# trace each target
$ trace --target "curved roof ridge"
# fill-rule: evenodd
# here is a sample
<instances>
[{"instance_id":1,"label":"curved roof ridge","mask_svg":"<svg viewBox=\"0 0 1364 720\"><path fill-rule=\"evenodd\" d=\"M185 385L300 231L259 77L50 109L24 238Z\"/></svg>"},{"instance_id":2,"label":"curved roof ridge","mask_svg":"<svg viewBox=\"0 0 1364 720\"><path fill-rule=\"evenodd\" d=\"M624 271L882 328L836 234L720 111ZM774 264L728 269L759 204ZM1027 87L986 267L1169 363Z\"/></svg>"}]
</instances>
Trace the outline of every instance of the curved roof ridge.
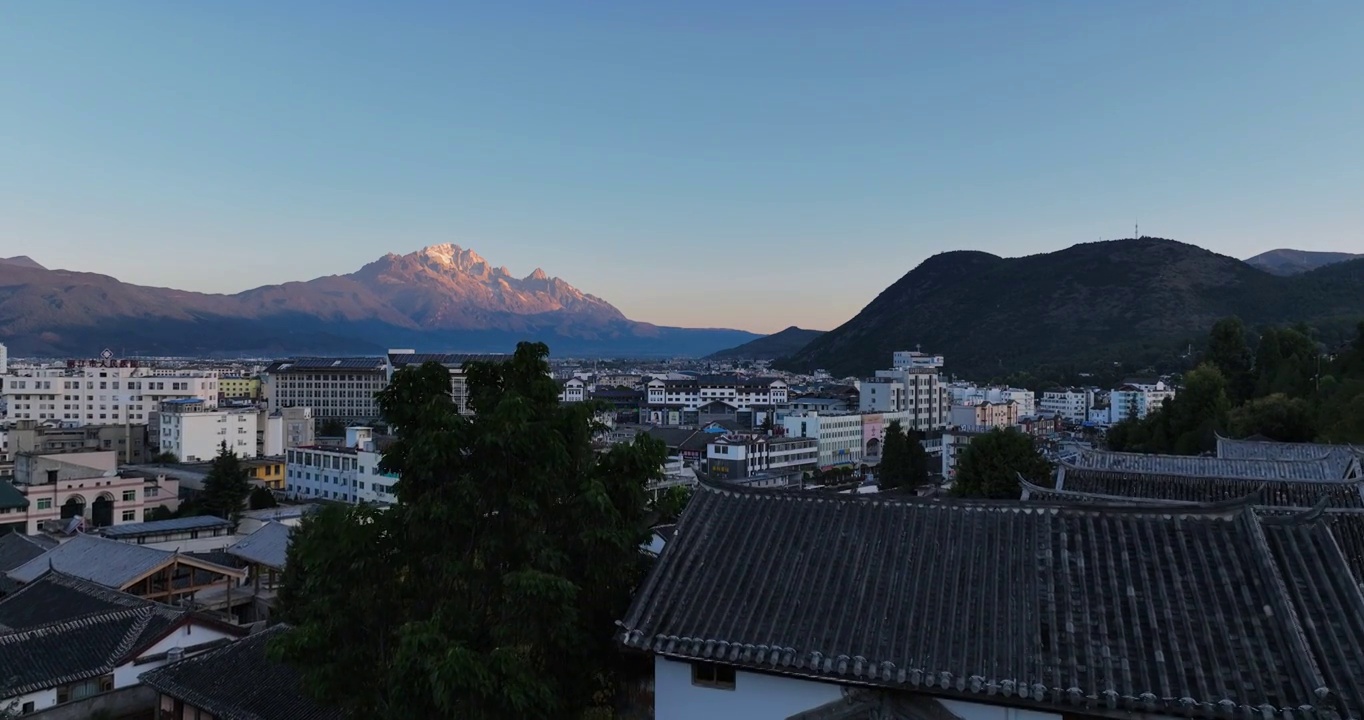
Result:
<instances>
[{"instance_id":1,"label":"curved roof ridge","mask_svg":"<svg viewBox=\"0 0 1364 720\"><path fill-rule=\"evenodd\" d=\"M712 481L699 483L700 488L715 495L812 503L832 503L929 508L945 510L956 509L990 512L1036 512L1041 511L1085 513L1206 515L1211 516L1252 509L1260 498L1258 494L1212 503L1186 502L1155 502L1117 496L1100 496L1072 491L1059 491L1031 484L1037 491L1078 498L1098 498L1106 502L1070 500L1066 498L1012 499L999 499L944 497L887 496L876 493L860 494L822 494L788 488L753 488L741 486L727 486ZM688 515L685 511L678 524L684 522Z\"/></svg>"},{"instance_id":2,"label":"curved roof ridge","mask_svg":"<svg viewBox=\"0 0 1364 720\"><path fill-rule=\"evenodd\" d=\"M1234 509L1260 507L1262 503L1266 483L1262 483L1254 490L1239 497L1209 502L1203 502L1192 500L1134 497L1068 489L1058 489L1039 486L1020 477L1020 481L1028 491L1074 499L1085 503L1086 507L1102 506L1105 502L1123 506L1138 505L1148 507L1180 508L1182 512L1187 512L1189 508L1205 509L1211 512L1223 512ZM1046 502L1049 498L1028 498L1026 502Z\"/></svg>"}]
</instances>

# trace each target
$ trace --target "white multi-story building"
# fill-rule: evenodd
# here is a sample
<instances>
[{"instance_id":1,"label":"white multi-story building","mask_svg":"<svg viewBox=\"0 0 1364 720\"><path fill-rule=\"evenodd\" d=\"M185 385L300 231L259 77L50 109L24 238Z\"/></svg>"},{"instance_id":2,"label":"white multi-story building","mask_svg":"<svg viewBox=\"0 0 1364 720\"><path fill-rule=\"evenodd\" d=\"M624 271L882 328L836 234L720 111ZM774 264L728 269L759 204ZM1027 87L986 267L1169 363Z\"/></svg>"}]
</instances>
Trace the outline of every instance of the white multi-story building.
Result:
<instances>
[{"instance_id":1,"label":"white multi-story building","mask_svg":"<svg viewBox=\"0 0 1364 720\"><path fill-rule=\"evenodd\" d=\"M187 398L167 401L161 403L159 419L159 451L173 453L179 461L189 463L207 461L215 457L223 444L240 458L251 458L259 456L258 433L261 411L254 407L242 408L207 408L201 399Z\"/></svg>"},{"instance_id":2,"label":"white multi-story building","mask_svg":"<svg viewBox=\"0 0 1364 720\"><path fill-rule=\"evenodd\" d=\"M917 367L877 371L876 377L861 381L859 385L859 411L864 412L903 412L905 428L925 432L946 427L950 418L951 398L936 369Z\"/></svg>"},{"instance_id":3,"label":"white multi-story building","mask_svg":"<svg viewBox=\"0 0 1364 720\"><path fill-rule=\"evenodd\" d=\"M1020 414L1017 404L1012 401L998 402L982 401L974 404L964 405L954 405L951 410L951 425L961 427L981 426L986 427L1012 427L1017 425Z\"/></svg>"},{"instance_id":4,"label":"white multi-story building","mask_svg":"<svg viewBox=\"0 0 1364 720\"><path fill-rule=\"evenodd\" d=\"M1012 401L1017 407L1019 417L1033 416L1036 412L1036 404L1034 392L1025 389L1006 387L980 387L970 383L952 383L945 386L953 406L968 406L983 403L1000 404Z\"/></svg>"},{"instance_id":5,"label":"white multi-story building","mask_svg":"<svg viewBox=\"0 0 1364 720\"><path fill-rule=\"evenodd\" d=\"M1166 385L1162 380L1152 381L1129 381L1109 394L1109 422L1114 424L1130 418L1145 418L1148 413L1161 407L1165 399L1174 397L1175 389Z\"/></svg>"},{"instance_id":6,"label":"white multi-story building","mask_svg":"<svg viewBox=\"0 0 1364 720\"><path fill-rule=\"evenodd\" d=\"M506 354L428 353L418 353L410 349L390 349L387 355L387 379L391 380L393 373L409 366L418 366L426 362L436 362L446 367L450 374L452 400L461 414L470 414L468 403L468 389L465 368L466 363L473 361L494 362L504 362L512 357Z\"/></svg>"},{"instance_id":7,"label":"white multi-story building","mask_svg":"<svg viewBox=\"0 0 1364 720\"><path fill-rule=\"evenodd\" d=\"M314 444L316 440L316 429L311 407L293 407L279 409L273 413L262 412L260 418L260 434L261 456L276 457L284 455L287 449Z\"/></svg>"},{"instance_id":8,"label":"white multi-story building","mask_svg":"<svg viewBox=\"0 0 1364 720\"><path fill-rule=\"evenodd\" d=\"M719 479L731 481L740 481L759 476L771 478L781 484L781 478L794 477L818 467L819 454L817 441L813 438L772 438L761 436L736 435L719 437L708 444L706 454L706 472Z\"/></svg>"},{"instance_id":9,"label":"white multi-story building","mask_svg":"<svg viewBox=\"0 0 1364 720\"><path fill-rule=\"evenodd\" d=\"M1084 422L1089 419L1089 410L1094 406L1094 393L1092 389L1084 388L1066 388L1062 389L1043 391L1040 407L1042 411L1058 415L1067 420L1078 423Z\"/></svg>"},{"instance_id":10,"label":"white multi-story building","mask_svg":"<svg viewBox=\"0 0 1364 720\"><path fill-rule=\"evenodd\" d=\"M127 361L75 361L59 367L37 367L20 370L5 379L2 393L7 403L9 419L18 420L58 421L68 425L103 424L145 424L164 400L197 397L208 407L216 407L218 400L218 379L213 371L178 370L171 374L156 375L154 368L142 367Z\"/></svg>"},{"instance_id":11,"label":"white multi-story building","mask_svg":"<svg viewBox=\"0 0 1364 720\"><path fill-rule=\"evenodd\" d=\"M272 414L284 408L307 407L312 409L313 417L319 421L368 422L378 418L379 410L374 395L386 386L389 374L388 363L382 358L353 357L349 358L298 358L272 363L262 374L262 393L267 399L267 411Z\"/></svg>"},{"instance_id":12,"label":"white multi-story building","mask_svg":"<svg viewBox=\"0 0 1364 720\"><path fill-rule=\"evenodd\" d=\"M575 377L561 382L560 399L561 402L569 403L582 402L586 399L588 390L588 385L584 380Z\"/></svg>"},{"instance_id":13,"label":"white multi-story building","mask_svg":"<svg viewBox=\"0 0 1364 720\"><path fill-rule=\"evenodd\" d=\"M892 360L894 369L909 369L913 368L924 369L941 369L944 364L944 356L927 354L917 351L894 351Z\"/></svg>"},{"instance_id":14,"label":"white multi-story building","mask_svg":"<svg viewBox=\"0 0 1364 720\"><path fill-rule=\"evenodd\" d=\"M359 462L357 449L337 446L309 445L286 451L286 468L285 491L288 496L297 500L329 500L354 503Z\"/></svg>"},{"instance_id":15,"label":"white multi-story building","mask_svg":"<svg viewBox=\"0 0 1364 720\"><path fill-rule=\"evenodd\" d=\"M785 437L795 437L814 438L817 443L819 468L824 469L840 466L855 466L862 463L864 455L864 417L861 413L822 414L817 412L801 411L780 418Z\"/></svg>"},{"instance_id":16,"label":"white multi-story building","mask_svg":"<svg viewBox=\"0 0 1364 720\"><path fill-rule=\"evenodd\" d=\"M0 343L0 376L4 375L8 373L8 360L7 347L2 343Z\"/></svg>"},{"instance_id":17,"label":"white multi-story building","mask_svg":"<svg viewBox=\"0 0 1364 720\"><path fill-rule=\"evenodd\" d=\"M286 492L290 497L301 500L327 500L351 503L366 502L382 505L396 503L396 495L393 488L398 479L396 475L380 472L379 465L383 455L376 450L372 428L364 427L350 427L347 432L344 446L328 446L314 445L286 450Z\"/></svg>"},{"instance_id":18,"label":"white multi-story building","mask_svg":"<svg viewBox=\"0 0 1364 720\"><path fill-rule=\"evenodd\" d=\"M789 389L787 383L777 378L767 377L749 378L731 375L708 375L679 379L653 379L646 386L646 403L652 407L675 407L690 410L718 401L740 410L748 410L762 407L787 405L789 398Z\"/></svg>"}]
</instances>

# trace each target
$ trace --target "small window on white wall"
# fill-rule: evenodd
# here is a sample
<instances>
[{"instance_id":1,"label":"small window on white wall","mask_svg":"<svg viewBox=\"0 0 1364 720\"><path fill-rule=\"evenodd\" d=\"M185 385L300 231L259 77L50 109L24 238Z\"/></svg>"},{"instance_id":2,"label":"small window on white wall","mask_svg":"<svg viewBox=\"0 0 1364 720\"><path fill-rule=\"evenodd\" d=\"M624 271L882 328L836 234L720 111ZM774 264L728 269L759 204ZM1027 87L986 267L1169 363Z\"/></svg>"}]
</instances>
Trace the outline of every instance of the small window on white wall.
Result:
<instances>
[{"instance_id":1,"label":"small window on white wall","mask_svg":"<svg viewBox=\"0 0 1364 720\"><path fill-rule=\"evenodd\" d=\"M718 689L734 690L736 684L736 676L735 669L731 666L697 662L691 664L693 685Z\"/></svg>"}]
</instances>

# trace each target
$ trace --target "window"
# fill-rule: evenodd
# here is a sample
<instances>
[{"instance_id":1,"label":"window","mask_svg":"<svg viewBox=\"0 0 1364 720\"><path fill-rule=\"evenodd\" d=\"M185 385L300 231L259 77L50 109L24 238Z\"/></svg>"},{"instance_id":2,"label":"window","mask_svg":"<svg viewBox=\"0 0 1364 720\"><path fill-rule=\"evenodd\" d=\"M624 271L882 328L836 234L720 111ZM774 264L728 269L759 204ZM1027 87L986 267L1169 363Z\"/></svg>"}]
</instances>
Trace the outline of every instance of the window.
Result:
<instances>
[{"instance_id":1,"label":"window","mask_svg":"<svg viewBox=\"0 0 1364 720\"><path fill-rule=\"evenodd\" d=\"M36 502L36 508L39 510L50 510L53 502L51 498L38 498Z\"/></svg>"},{"instance_id":2,"label":"window","mask_svg":"<svg viewBox=\"0 0 1364 720\"><path fill-rule=\"evenodd\" d=\"M735 669L731 666L719 665L711 663L692 663L692 681L693 685L712 688L733 690L736 685L736 678Z\"/></svg>"},{"instance_id":3,"label":"window","mask_svg":"<svg viewBox=\"0 0 1364 720\"><path fill-rule=\"evenodd\" d=\"M62 687L57 688L56 695L57 704L61 704L90 697L100 693L112 691L114 686L114 679L112 675L107 675L102 677L94 678Z\"/></svg>"},{"instance_id":4,"label":"window","mask_svg":"<svg viewBox=\"0 0 1364 720\"><path fill-rule=\"evenodd\" d=\"M137 510L126 510L122 512L122 522L136 522L137 518Z\"/></svg>"},{"instance_id":5,"label":"window","mask_svg":"<svg viewBox=\"0 0 1364 720\"><path fill-rule=\"evenodd\" d=\"M122 500L125 502L132 502L137 500L137 494L136 490L125 490L122 494Z\"/></svg>"}]
</instances>

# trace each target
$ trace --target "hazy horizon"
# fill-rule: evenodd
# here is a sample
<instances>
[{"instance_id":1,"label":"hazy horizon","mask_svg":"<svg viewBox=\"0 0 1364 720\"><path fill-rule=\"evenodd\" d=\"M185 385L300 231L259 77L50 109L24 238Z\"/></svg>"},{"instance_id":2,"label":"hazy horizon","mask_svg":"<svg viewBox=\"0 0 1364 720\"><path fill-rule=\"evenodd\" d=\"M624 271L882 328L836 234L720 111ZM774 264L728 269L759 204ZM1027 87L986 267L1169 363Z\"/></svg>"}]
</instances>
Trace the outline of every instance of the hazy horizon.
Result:
<instances>
[{"instance_id":1,"label":"hazy horizon","mask_svg":"<svg viewBox=\"0 0 1364 720\"><path fill-rule=\"evenodd\" d=\"M952 249L1019 257L1132 234L1166 237L1242 259L1276 248L1363 253L1364 140L1355 127L1364 110L1354 71L1364 59L1364 6L1344 1L1294 5L1155 2L1136 7L1063 0L1038 7L1011 3L694 3L686 6L410 3L400 7L307 1L286 4L38 3L9 8L0 30L0 104L0 133L11 153L0 174L0 257L27 255L47 267L104 273L132 283L220 293L353 271L383 255L450 241L524 276L537 267L613 304L632 319L663 325L776 331L791 325L827 330L840 325L925 257Z\"/></svg>"}]
</instances>

